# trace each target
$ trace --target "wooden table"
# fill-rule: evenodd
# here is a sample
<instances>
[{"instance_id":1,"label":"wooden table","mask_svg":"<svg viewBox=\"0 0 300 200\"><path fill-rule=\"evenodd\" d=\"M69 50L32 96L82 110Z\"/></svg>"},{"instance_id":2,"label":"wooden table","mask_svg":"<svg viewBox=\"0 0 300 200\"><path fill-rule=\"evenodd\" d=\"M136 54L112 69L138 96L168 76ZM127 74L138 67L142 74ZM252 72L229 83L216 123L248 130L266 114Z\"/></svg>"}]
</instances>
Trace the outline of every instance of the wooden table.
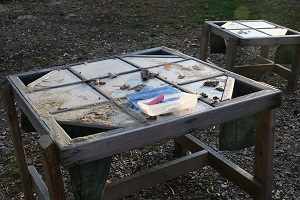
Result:
<instances>
[{"instance_id":1,"label":"wooden table","mask_svg":"<svg viewBox=\"0 0 300 200\"><path fill-rule=\"evenodd\" d=\"M192 154L186 155L157 167L136 174L106 185L104 193L104 199L117 199L205 166L210 166L234 183L255 199L271 199L273 159L273 154L276 108L280 106L282 92L266 84L259 83L170 49L163 47L155 48L93 61L7 76L2 85L3 97L8 116L13 141L26 199L33 199L33 187L40 199L65 199L64 191L59 166L69 169L76 167L82 167L98 161L109 163L109 158L114 155L160 141L175 138L177 150L188 149ZM191 134L196 130L213 126L251 115L259 112L259 118L256 131L255 144L254 174L252 175L231 162L197 139ZM131 107L125 94L134 93L135 86L140 84L160 88L166 85L181 91L200 95L196 107L158 116L154 119ZM46 182L46 186L36 171L35 166L27 166L15 104L15 101L38 133L42 135L39 142ZM141 73L146 71L150 74L149 79L142 79ZM218 84L206 85L205 83L214 81Z\"/></svg>"},{"instance_id":2,"label":"wooden table","mask_svg":"<svg viewBox=\"0 0 300 200\"><path fill-rule=\"evenodd\" d=\"M237 21L206 21L203 26L202 33L201 49L200 54L200 59L206 61L210 35L213 34L226 40L226 68L231 71L241 74L261 74L273 72L288 80L288 89L296 89L300 73L300 32L288 28L263 20L239 20ZM235 61L237 49L238 46L244 47L249 46L261 46L261 50L260 55L257 59L257 64L251 65L235 66ZM291 57L290 59L286 58L282 58L280 62L275 63L272 60L268 59L269 47L276 45L286 45L282 49L287 48L277 55L283 54L287 57ZM280 64L291 64L291 69Z\"/></svg>"}]
</instances>

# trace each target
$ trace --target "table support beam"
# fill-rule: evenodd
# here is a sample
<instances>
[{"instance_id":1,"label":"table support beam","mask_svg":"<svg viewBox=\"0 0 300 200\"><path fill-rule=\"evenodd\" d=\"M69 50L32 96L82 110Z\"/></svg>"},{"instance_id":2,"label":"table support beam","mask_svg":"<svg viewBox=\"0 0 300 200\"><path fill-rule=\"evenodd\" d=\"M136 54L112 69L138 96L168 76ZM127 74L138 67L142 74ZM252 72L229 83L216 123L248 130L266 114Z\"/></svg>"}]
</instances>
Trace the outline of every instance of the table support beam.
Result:
<instances>
[{"instance_id":1,"label":"table support beam","mask_svg":"<svg viewBox=\"0 0 300 200\"><path fill-rule=\"evenodd\" d=\"M207 57L208 46L209 40L210 30L210 26L209 26L206 24L204 24L202 28L202 34L200 53L200 59L204 61L206 61Z\"/></svg>"},{"instance_id":2,"label":"table support beam","mask_svg":"<svg viewBox=\"0 0 300 200\"><path fill-rule=\"evenodd\" d=\"M225 66L227 70L233 71L233 69L235 65L236 51L237 53L238 40L233 38L230 38L227 42L226 60Z\"/></svg>"},{"instance_id":3,"label":"table support beam","mask_svg":"<svg viewBox=\"0 0 300 200\"><path fill-rule=\"evenodd\" d=\"M5 109L8 117L11 134L12 139L16 158L17 164L19 168L21 179L24 195L26 200L32 200L34 199L32 186L30 176L27 165L27 161L25 153L23 146L21 135L21 131L19 126L19 122L14 101L12 89L8 82L7 81L3 83L2 87L2 91Z\"/></svg>"},{"instance_id":4,"label":"table support beam","mask_svg":"<svg viewBox=\"0 0 300 200\"><path fill-rule=\"evenodd\" d=\"M276 111L275 109L269 110L261 112L259 116L259 119L256 131L256 137L254 167L254 176L259 180L264 183L265 183L266 187L263 191L259 199L271 199L272 189L272 185L273 163L274 143L275 121Z\"/></svg>"},{"instance_id":5,"label":"table support beam","mask_svg":"<svg viewBox=\"0 0 300 200\"><path fill-rule=\"evenodd\" d=\"M50 200L50 198L49 194L48 189L41 177L38 173L36 169L33 165L29 166L28 165L28 169L31 176L31 179L32 185L39 200Z\"/></svg>"},{"instance_id":6,"label":"table support beam","mask_svg":"<svg viewBox=\"0 0 300 200\"><path fill-rule=\"evenodd\" d=\"M180 158L150 169L132 175L119 180L110 184L108 184L104 192L104 199L118 199L124 197L128 195L150 187L187 173L189 172L208 165L208 156L207 151L203 150L190 155L186 156Z\"/></svg>"},{"instance_id":7,"label":"table support beam","mask_svg":"<svg viewBox=\"0 0 300 200\"><path fill-rule=\"evenodd\" d=\"M41 137L38 141L38 142L40 146L40 152L42 159L43 167L45 175L46 183L49 191L50 197L51 200L65 200L65 196L64 185L63 183L59 165L59 161L57 155L55 144L51 138L50 136L46 135Z\"/></svg>"},{"instance_id":8,"label":"table support beam","mask_svg":"<svg viewBox=\"0 0 300 200\"><path fill-rule=\"evenodd\" d=\"M270 47L267 45L263 46L261 46L260 52L260 56L266 58L268 57L269 49Z\"/></svg>"},{"instance_id":9,"label":"table support beam","mask_svg":"<svg viewBox=\"0 0 300 200\"><path fill-rule=\"evenodd\" d=\"M236 66L231 70L234 72L240 74L260 74L271 73L275 70L274 69L275 64L271 63L269 64L264 64L250 65L246 65Z\"/></svg>"},{"instance_id":10,"label":"table support beam","mask_svg":"<svg viewBox=\"0 0 300 200\"><path fill-rule=\"evenodd\" d=\"M237 165L228 160L205 144L189 134L187 135L176 138L176 141L183 146L192 152L197 151L203 149L209 152L209 166L211 167L220 173L226 178L231 181L255 199L259 199L261 195L260 194L264 187L265 189L265 184L257 179L253 176L241 168Z\"/></svg>"},{"instance_id":11,"label":"table support beam","mask_svg":"<svg viewBox=\"0 0 300 200\"><path fill-rule=\"evenodd\" d=\"M298 44L296 50L296 52L294 56L292 64L291 71L295 73L295 76L291 79L288 80L288 89L291 89L296 90L298 85L297 83L300 76L300 44Z\"/></svg>"}]
</instances>

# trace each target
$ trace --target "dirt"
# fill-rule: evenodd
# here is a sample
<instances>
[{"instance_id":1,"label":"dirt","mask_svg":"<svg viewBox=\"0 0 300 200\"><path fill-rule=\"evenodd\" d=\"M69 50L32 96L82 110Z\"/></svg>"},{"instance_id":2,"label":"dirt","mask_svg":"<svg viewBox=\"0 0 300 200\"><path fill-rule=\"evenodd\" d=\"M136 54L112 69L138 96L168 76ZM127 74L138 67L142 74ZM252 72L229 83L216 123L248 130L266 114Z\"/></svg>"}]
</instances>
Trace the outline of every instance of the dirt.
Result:
<instances>
[{"instance_id":1,"label":"dirt","mask_svg":"<svg viewBox=\"0 0 300 200\"><path fill-rule=\"evenodd\" d=\"M206 7L192 1L176 0L131 1L127 0L120 1L110 0L94 1L90 0L82 1L75 0L21 1L0 1L0 78L4 79L5 75L80 62L160 46L165 46L173 48L193 57L199 58L201 34L201 24L189 20L188 16L181 15L186 11L200 14ZM273 73L262 76L252 76L251 78L270 84L282 90L282 104L277 113L276 124L272 194L273 199L299 199L300 195L300 163L299 159L300 155L300 87L292 91L287 90L287 81ZM206 167L187 174L129 196L123 199L251 199L245 193L210 168ZM172 141L166 141L114 156L109 179L111 181L165 162L174 158ZM24 199L19 176L13 152L13 146L1 94L0 127L0 199ZM249 148L238 151L230 152L224 151L218 152L252 173L253 157L253 148ZM25 148L28 153L28 163L36 166L41 173L41 160L37 154L38 150L35 146L35 140L41 136L35 133L22 133ZM195 132L195 136L216 150L218 146L217 127ZM238 54L238 64L253 60L253 54L257 52L257 48L240 48ZM212 54L209 58L219 66L224 66L224 54ZM71 195L70 183L67 172L63 170L66 192L67 196ZM243 56L250 53L250 57Z\"/></svg>"}]
</instances>

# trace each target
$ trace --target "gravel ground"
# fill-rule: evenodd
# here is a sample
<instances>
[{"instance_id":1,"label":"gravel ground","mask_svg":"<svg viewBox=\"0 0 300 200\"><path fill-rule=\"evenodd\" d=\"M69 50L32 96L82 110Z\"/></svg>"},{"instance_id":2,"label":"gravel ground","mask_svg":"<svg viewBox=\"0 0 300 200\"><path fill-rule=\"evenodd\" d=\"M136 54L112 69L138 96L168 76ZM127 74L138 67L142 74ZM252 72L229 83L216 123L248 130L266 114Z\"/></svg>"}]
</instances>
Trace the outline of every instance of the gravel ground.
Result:
<instances>
[{"instance_id":1,"label":"gravel ground","mask_svg":"<svg viewBox=\"0 0 300 200\"><path fill-rule=\"evenodd\" d=\"M138 0L133 2L128 0L120 1L107 0L95 2L90 0L84 1L73 0L69 1L61 0L50 0L45 2L29 1L0 1L0 79L10 74L67 64L159 46L166 46L198 58L201 36L201 25L191 21L186 17L179 14L188 9L199 14L206 8L194 3L181 0L154 0L150 2ZM277 75L268 74L263 76L251 76L250 78L268 83L282 90L282 104L277 113L274 158L274 175L272 195L274 199L300 199L299 175L300 137L300 88L291 92L286 89L286 81ZM206 167L187 174L129 196L123 199L251 199L245 193L210 168ZM109 181L161 164L174 158L172 140L163 142L114 156ZM0 123L0 199L24 199L13 153L13 148L2 101L2 96L0 96L1 103L0 114L1 118ZM225 151L219 152L234 162L240 165L248 171L252 173L253 157L253 148L249 148L238 151L230 152ZM41 171L41 161L37 153L34 141L40 136L35 133L23 133L24 144L28 154L28 164L34 164ZM194 135L217 150L218 142L217 126L202 131L198 131ZM237 64L254 61L253 56L257 48L239 48ZM218 65L224 67L224 54L212 54L209 58ZM67 172L63 170L65 186L67 195L71 194L70 182ZM157 21L149 20L153 15L157 16ZM160 23L160 20L165 22L169 19L168 23Z\"/></svg>"}]
</instances>

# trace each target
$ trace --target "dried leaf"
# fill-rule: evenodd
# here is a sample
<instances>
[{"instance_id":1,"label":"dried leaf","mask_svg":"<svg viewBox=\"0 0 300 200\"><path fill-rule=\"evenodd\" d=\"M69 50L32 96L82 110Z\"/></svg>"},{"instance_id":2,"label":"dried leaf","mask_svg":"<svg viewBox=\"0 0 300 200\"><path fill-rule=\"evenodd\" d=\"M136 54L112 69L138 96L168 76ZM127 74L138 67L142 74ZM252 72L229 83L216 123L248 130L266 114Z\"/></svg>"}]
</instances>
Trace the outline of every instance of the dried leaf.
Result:
<instances>
[{"instance_id":1,"label":"dried leaf","mask_svg":"<svg viewBox=\"0 0 300 200\"><path fill-rule=\"evenodd\" d=\"M114 73L109 72L108 74L109 78L111 78L112 79L117 77L119 75Z\"/></svg>"},{"instance_id":2,"label":"dried leaf","mask_svg":"<svg viewBox=\"0 0 300 200\"><path fill-rule=\"evenodd\" d=\"M185 75L180 75L182 74L178 75L178 78L181 79L185 78Z\"/></svg>"},{"instance_id":3,"label":"dried leaf","mask_svg":"<svg viewBox=\"0 0 300 200\"><path fill-rule=\"evenodd\" d=\"M215 87L216 86L219 84L219 81L215 80L207 80L202 84L205 86Z\"/></svg>"},{"instance_id":4,"label":"dried leaf","mask_svg":"<svg viewBox=\"0 0 300 200\"><path fill-rule=\"evenodd\" d=\"M130 85L126 84L124 84L119 88L122 90L129 90L130 89Z\"/></svg>"}]
</instances>

